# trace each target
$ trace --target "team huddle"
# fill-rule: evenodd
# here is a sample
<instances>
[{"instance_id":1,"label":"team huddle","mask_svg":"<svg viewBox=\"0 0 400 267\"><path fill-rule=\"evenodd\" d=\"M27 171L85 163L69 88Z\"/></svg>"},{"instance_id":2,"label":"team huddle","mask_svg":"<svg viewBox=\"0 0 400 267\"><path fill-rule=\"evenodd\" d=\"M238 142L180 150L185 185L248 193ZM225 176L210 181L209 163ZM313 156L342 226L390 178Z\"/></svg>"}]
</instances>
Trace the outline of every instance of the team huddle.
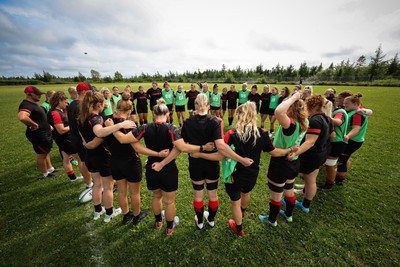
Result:
<instances>
[{"instance_id":1,"label":"team huddle","mask_svg":"<svg viewBox=\"0 0 400 267\"><path fill-rule=\"evenodd\" d=\"M121 94L118 87L104 88L99 91L89 83L81 82L75 87L69 87L70 100L63 91L47 93L44 105L37 105L43 92L32 86L25 87L26 98L20 104L18 118L27 126L26 135L35 150L38 165L44 177L54 177L54 170L49 155L54 139L62 156L64 170L71 181L85 180L87 188L92 188L94 211L93 219L98 221L104 214L104 222L110 222L112 218L122 214L122 223L136 225L149 215L149 210L141 210L140 190L142 177L142 163L138 154L147 155L145 174L147 189L153 193L151 202L155 228L160 229L166 221L166 235L171 235L179 222L175 207L175 197L178 186L179 172L175 160L180 153L188 153L189 172L194 194L195 227L200 230L206 225L213 228L219 206L218 189L222 160L222 174L226 192L231 200L232 219L228 221L229 226L237 235L244 235L242 222L250 201L250 193L256 184L261 162L261 152L268 152L271 156L267 175L270 194L269 211L258 216L265 225L277 226L277 218L279 214L289 223L293 221L292 212L297 205L304 213L309 213L312 201L318 190L316 182L320 167L326 167L326 183L319 188L328 192L335 185L342 185L348 171L350 156L363 145L371 110L363 108L360 101L361 95L345 91L337 94L333 88L327 89L324 95L313 94L311 86L295 86L292 93L286 86L279 92L278 88L265 85L260 95L256 84L248 91L246 82L238 92L234 85L223 89L221 94L217 84L209 92L207 83L199 84L200 91L193 82L189 91L184 91L180 84L175 92L166 81L161 90L155 81L147 92L141 85L135 93L128 85ZM114 208L113 199L114 179L118 189L118 208ZM227 109L230 129L224 134L223 117ZM294 179L299 176L303 177L305 185L296 185L300 188L295 191ZM75 176L71 162L74 158L82 176ZM179 127L173 124L173 111L177 113ZM148 122L148 109L152 112L153 122ZM205 209L204 187L206 188L208 204ZM265 122L269 118L269 131L265 131ZM303 196L302 201L297 200L295 192ZM190 117L185 118L186 106ZM274 127L276 120L279 125L275 132ZM144 146L139 141L144 138ZM260 116L261 124L257 124Z\"/></svg>"}]
</instances>

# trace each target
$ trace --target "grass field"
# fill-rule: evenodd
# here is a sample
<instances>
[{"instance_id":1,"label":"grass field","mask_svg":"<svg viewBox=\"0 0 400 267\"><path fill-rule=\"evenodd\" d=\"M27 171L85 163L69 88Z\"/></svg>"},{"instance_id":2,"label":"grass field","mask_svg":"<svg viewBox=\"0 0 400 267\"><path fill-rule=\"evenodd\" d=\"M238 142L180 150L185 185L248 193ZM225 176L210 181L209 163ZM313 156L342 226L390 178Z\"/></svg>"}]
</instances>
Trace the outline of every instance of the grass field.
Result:
<instances>
[{"instance_id":1,"label":"grass field","mask_svg":"<svg viewBox=\"0 0 400 267\"><path fill-rule=\"evenodd\" d=\"M83 183L71 184L65 174L51 180L41 179L36 164L34 152L24 135L25 127L18 121L16 116L19 103L24 98L23 87L0 87L0 123L1 127L0 190L0 266L116 266L178 265L191 266L197 265L220 266L269 266L400 266L400 223L399 208L400 200L398 192L400 186L397 144L398 133L400 88L356 87L336 87L339 92L347 89L364 94L363 104L375 111L370 120L365 144L356 153L345 185L328 193L319 192L311 205L311 212L308 216L296 208L294 212L294 223L288 224L279 216L277 228L268 227L259 222L257 214L267 212L269 198L266 178L269 156L263 153L258 183L251 194L252 200L244 221L245 236L239 237L229 229L227 221L231 218L230 203L222 183L219 187L220 207L216 219L216 227L212 229L206 227L202 231L195 230L192 189L188 173L187 155L183 154L178 157L177 163L180 170L180 180L176 199L177 213L180 217L180 224L171 237L165 237L165 232L153 229L153 217L148 218L136 227L130 225L122 226L119 217L108 224L92 220L92 204L83 205L77 203L77 197L84 187ZM151 193L147 189L144 181L142 188L142 208L150 208ZM58 150L54 147L51 154L55 167L62 167ZM66 90L68 85L39 86L43 92L50 89ZM314 86L315 91L322 93L327 87ZM319 174L319 181L324 181L324 170ZM136 92L137 84L130 84ZM184 88L189 90L189 85L185 83ZM104 85L95 84L99 89ZM147 89L151 84L144 84ZM116 199L113 206L118 206Z\"/></svg>"}]
</instances>

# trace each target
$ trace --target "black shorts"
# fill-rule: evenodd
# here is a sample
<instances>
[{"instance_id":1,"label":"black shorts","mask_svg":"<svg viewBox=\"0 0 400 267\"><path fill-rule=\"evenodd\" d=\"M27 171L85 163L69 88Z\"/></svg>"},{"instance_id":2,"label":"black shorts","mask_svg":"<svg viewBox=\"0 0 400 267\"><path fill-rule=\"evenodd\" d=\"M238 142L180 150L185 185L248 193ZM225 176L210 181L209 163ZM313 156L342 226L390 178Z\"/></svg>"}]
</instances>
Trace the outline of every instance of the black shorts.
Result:
<instances>
[{"instance_id":1,"label":"black shorts","mask_svg":"<svg viewBox=\"0 0 400 267\"><path fill-rule=\"evenodd\" d=\"M330 151L329 156L332 157L337 158L345 151L347 144L343 142L331 142L330 145Z\"/></svg>"},{"instance_id":2,"label":"black shorts","mask_svg":"<svg viewBox=\"0 0 400 267\"><path fill-rule=\"evenodd\" d=\"M222 110L226 111L227 107L227 103L228 102L224 101L222 103Z\"/></svg>"},{"instance_id":3,"label":"black shorts","mask_svg":"<svg viewBox=\"0 0 400 267\"><path fill-rule=\"evenodd\" d=\"M130 114L131 115L136 115L136 110L133 104L132 109L132 110Z\"/></svg>"},{"instance_id":4,"label":"black shorts","mask_svg":"<svg viewBox=\"0 0 400 267\"><path fill-rule=\"evenodd\" d=\"M325 153L323 154L319 154L303 156L303 158L301 154L299 157L300 163L300 173L307 174L309 174L314 171L320 168L326 161L326 155Z\"/></svg>"},{"instance_id":5,"label":"black shorts","mask_svg":"<svg viewBox=\"0 0 400 267\"><path fill-rule=\"evenodd\" d=\"M261 105L260 112L262 114L268 114L268 111L269 109L267 105Z\"/></svg>"},{"instance_id":6,"label":"black shorts","mask_svg":"<svg viewBox=\"0 0 400 267\"><path fill-rule=\"evenodd\" d=\"M241 176L237 171L232 174L233 178L233 184L225 183L225 188L227 193L232 201L236 201L240 199L241 197L241 193L247 193L251 191L254 187L256 184L258 174L255 176L249 177Z\"/></svg>"},{"instance_id":7,"label":"black shorts","mask_svg":"<svg viewBox=\"0 0 400 267\"><path fill-rule=\"evenodd\" d=\"M228 109L236 109L237 105L236 101L235 103L234 101L233 103L228 101Z\"/></svg>"},{"instance_id":8,"label":"black shorts","mask_svg":"<svg viewBox=\"0 0 400 267\"><path fill-rule=\"evenodd\" d=\"M194 100L192 104L192 102L188 102L187 105L187 107L189 111L195 111L195 107Z\"/></svg>"},{"instance_id":9,"label":"black shorts","mask_svg":"<svg viewBox=\"0 0 400 267\"><path fill-rule=\"evenodd\" d=\"M178 190L178 170L175 162L170 163L167 165L159 172L154 171L151 167L152 163L148 162L146 165L146 178L147 186L148 190L155 190L160 189L166 192L172 192Z\"/></svg>"},{"instance_id":10,"label":"black shorts","mask_svg":"<svg viewBox=\"0 0 400 267\"><path fill-rule=\"evenodd\" d=\"M271 109L269 108L267 113L269 114L267 115L272 115L270 116L274 115L275 109Z\"/></svg>"},{"instance_id":11,"label":"black shorts","mask_svg":"<svg viewBox=\"0 0 400 267\"><path fill-rule=\"evenodd\" d=\"M124 159L116 159L112 158L111 161L111 173L114 179L116 180L120 180L125 179L129 182L134 183L140 182L142 179L142 165L140 159L129 156L130 157L128 157Z\"/></svg>"},{"instance_id":12,"label":"black shorts","mask_svg":"<svg viewBox=\"0 0 400 267\"><path fill-rule=\"evenodd\" d=\"M85 162L89 172L94 173L100 173L100 176L105 177L109 176L111 175L110 156L110 155L105 152L103 153L93 153L93 151L88 150L86 155Z\"/></svg>"},{"instance_id":13,"label":"black shorts","mask_svg":"<svg viewBox=\"0 0 400 267\"><path fill-rule=\"evenodd\" d=\"M83 145L82 142L82 140L78 139L80 140L71 139L73 145L76 151L76 152L79 156L81 161L84 162L85 162L86 154L86 150Z\"/></svg>"},{"instance_id":14,"label":"black shorts","mask_svg":"<svg viewBox=\"0 0 400 267\"><path fill-rule=\"evenodd\" d=\"M357 142L350 140L349 140L345 150L344 150L343 154L350 156L362 146L363 142Z\"/></svg>"},{"instance_id":15,"label":"black shorts","mask_svg":"<svg viewBox=\"0 0 400 267\"><path fill-rule=\"evenodd\" d=\"M269 165L267 177L272 181L278 184L281 184L286 183L287 180L291 180L296 178L299 172L300 168L300 162L298 159L293 161L290 161L286 160L286 157L271 157Z\"/></svg>"},{"instance_id":16,"label":"black shorts","mask_svg":"<svg viewBox=\"0 0 400 267\"><path fill-rule=\"evenodd\" d=\"M184 112L185 110L185 106L183 105L181 106L175 106L175 111L178 112Z\"/></svg>"},{"instance_id":17,"label":"black shorts","mask_svg":"<svg viewBox=\"0 0 400 267\"><path fill-rule=\"evenodd\" d=\"M220 107L218 107L210 106L210 110L220 110Z\"/></svg>"},{"instance_id":18,"label":"black shorts","mask_svg":"<svg viewBox=\"0 0 400 267\"><path fill-rule=\"evenodd\" d=\"M171 117L173 114L173 104L168 104L165 106L167 106Z\"/></svg>"},{"instance_id":19,"label":"black shorts","mask_svg":"<svg viewBox=\"0 0 400 267\"><path fill-rule=\"evenodd\" d=\"M29 139L29 140L32 144L34 150L36 154L48 154L50 151L52 147L52 139L50 138L46 139Z\"/></svg>"},{"instance_id":20,"label":"black shorts","mask_svg":"<svg viewBox=\"0 0 400 267\"><path fill-rule=\"evenodd\" d=\"M56 143L59 148L59 150L64 152L69 155L71 155L77 153L77 149L75 147L72 143L71 140L65 139L60 139L62 140L57 140Z\"/></svg>"},{"instance_id":21,"label":"black shorts","mask_svg":"<svg viewBox=\"0 0 400 267\"><path fill-rule=\"evenodd\" d=\"M144 106L137 106L137 113L139 114L144 113L148 113L148 109L147 106L143 107Z\"/></svg>"},{"instance_id":22,"label":"black shorts","mask_svg":"<svg viewBox=\"0 0 400 267\"><path fill-rule=\"evenodd\" d=\"M203 159L198 159L189 157L189 171L190 177L192 181L202 181L206 179L211 180L218 180L220 175L220 166L218 161L211 161Z\"/></svg>"}]
</instances>

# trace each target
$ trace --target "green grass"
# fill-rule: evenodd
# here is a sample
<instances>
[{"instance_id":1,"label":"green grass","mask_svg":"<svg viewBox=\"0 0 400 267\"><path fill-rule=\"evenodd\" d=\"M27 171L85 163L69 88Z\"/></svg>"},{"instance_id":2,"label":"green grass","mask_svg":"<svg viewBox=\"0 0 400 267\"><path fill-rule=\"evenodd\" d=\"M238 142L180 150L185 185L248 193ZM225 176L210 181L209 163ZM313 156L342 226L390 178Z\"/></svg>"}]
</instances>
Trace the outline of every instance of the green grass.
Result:
<instances>
[{"instance_id":1,"label":"green grass","mask_svg":"<svg viewBox=\"0 0 400 267\"><path fill-rule=\"evenodd\" d=\"M277 228L267 227L258 221L257 214L267 212L269 196L266 180L269 156L263 153L260 174L244 222L245 237L238 237L229 229L227 221L231 216L229 199L221 182L219 188L220 206L214 230L207 227L201 231L195 230L192 189L188 173L187 154L180 155L177 161L180 172L180 178L176 201L177 213L180 217L180 224L172 236L166 238L164 231L153 230L153 218L148 218L136 227L122 226L119 218L108 224L91 220L93 208L91 204L83 205L77 203L77 198L85 185L69 182L65 173L53 180L41 179L37 169L33 149L24 136L24 127L17 119L17 107L24 97L23 87L0 87L0 123L2 127L0 148L2 153L0 160L0 266L41 266L46 265L65 266L132 265L136 266L153 265L197 265L224 266L228 265L333 266L353 265L358 266L400 266L400 226L398 189L400 185L398 174L399 170L397 145L399 118L398 100L400 96L400 88L356 87L336 87L339 92L347 89L364 94L363 104L375 111L370 120L365 144L355 153L345 186L328 193L319 192L312 204L310 215L306 215L296 208L294 212L294 223L288 224L279 216ZM146 188L145 180L142 187L142 208L150 208L151 194ZM57 149L53 148L51 155L55 167L61 167L61 161ZM66 90L69 85L39 86L44 92L50 89ZM327 87L315 86L316 92L323 92ZM323 182L325 173L322 169L318 179ZM130 84L135 92L137 84ZM185 89L189 89L189 84L184 84ZM151 84L144 84L147 89Z\"/></svg>"}]
</instances>

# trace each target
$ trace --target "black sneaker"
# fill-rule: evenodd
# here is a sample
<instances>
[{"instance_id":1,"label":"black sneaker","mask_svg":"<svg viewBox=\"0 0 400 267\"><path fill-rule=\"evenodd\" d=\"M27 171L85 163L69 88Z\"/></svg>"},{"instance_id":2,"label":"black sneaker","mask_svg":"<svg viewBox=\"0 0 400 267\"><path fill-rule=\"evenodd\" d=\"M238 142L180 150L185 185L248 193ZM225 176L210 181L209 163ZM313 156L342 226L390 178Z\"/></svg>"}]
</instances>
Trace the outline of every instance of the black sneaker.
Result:
<instances>
[{"instance_id":1,"label":"black sneaker","mask_svg":"<svg viewBox=\"0 0 400 267\"><path fill-rule=\"evenodd\" d=\"M343 186L344 182L344 180L340 180L336 179L335 182L336 185L339 186Z\"/></svg>"},{"instance_id":2,"label":"black sneaker","mask_svg":"<svg viewBox=\"0 0 400 267\"><path fill-rule=\"evenodd\" d=\"M122 223L124 225L128 224L134 217L133 213L134 212L130 211L128 213L123 216Z\"/></svg>"},{"instance_id":3,"label":"black sneaker","mask_svg":"<svg viewBox=\"0 0 400 267\"><path fill-rule=\"evenodd\" d=\"M320 190L326 192L332 191L333 187L333 185L324 184L319 186L318 185L318 190Z\"/></svg>"},{"instance_id":4,"label":"black sneaker","mask_svg":"<svg viewBox=\"0 0 400 267\"><path fill-rule=\"evenodd\" d=\"M141 211L138 216L134 216L132 223L133 225L137 225L145 218L149 215L149 211L150 210L146 209L142 211Z\"/></svg>"},{"instance_id":5,"label":"black sneaker","mask_svg":"<svg viewBox=\"0 0 400 267\"><path fill-rule=\"evenodd\" d=\"M43 178L53 178L57 177L56 173L55 175L54 172L50 173L48 173L46 177Z\"/></svg>"}]
</instances>

